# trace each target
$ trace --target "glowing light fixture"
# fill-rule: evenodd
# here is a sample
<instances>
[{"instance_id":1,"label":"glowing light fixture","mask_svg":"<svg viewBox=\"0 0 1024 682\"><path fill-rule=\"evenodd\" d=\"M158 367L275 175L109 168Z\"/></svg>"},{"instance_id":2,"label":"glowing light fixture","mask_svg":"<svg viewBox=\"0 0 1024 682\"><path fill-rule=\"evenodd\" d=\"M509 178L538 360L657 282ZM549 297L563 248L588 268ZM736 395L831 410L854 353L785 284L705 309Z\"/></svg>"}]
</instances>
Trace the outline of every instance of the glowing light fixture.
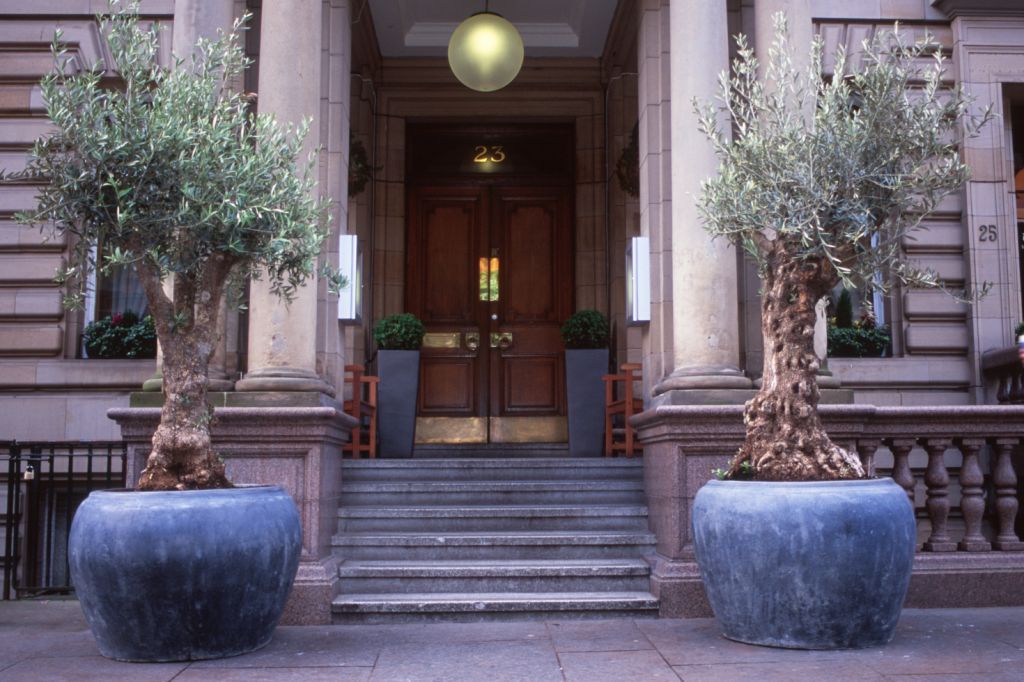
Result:
<instances>
[{"instance_id":1,"label":"glowing light fixture","mask_svg":"<svg viewBox=\"0 0 1024 682\"><path fill-rule=\"evenodd\" d=\"M471 16L462 22L454 31L448 44L448 58L451 70L458 80L471 89L482 92L492 92L505 87L517 76L523 63L524 49L522 38L513 24L499 15L489 12L485 4L485 11Z\"/></svg>"}]
</instances>

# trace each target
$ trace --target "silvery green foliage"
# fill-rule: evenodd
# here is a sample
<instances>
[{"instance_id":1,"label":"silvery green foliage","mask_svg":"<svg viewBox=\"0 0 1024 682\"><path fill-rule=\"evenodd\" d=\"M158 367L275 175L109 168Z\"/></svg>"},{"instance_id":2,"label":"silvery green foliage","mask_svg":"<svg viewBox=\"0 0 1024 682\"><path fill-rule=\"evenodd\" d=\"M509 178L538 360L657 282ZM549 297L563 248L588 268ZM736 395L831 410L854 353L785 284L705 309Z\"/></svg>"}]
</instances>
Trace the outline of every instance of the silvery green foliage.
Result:
<instances>
[{"instance_id":1,"label":"silvery green foliage","mask_svg":"<svg viewBox=\"0 0 1024 682\"><path fill-rule=\"evenodd\" d=\"M238 41L247 16L215 41L200 40L190 58L167 68L158 65L159 28L139 24L137 2L110 3L110 15L99 19L114 62L76 71L59 32L52 43L56 69L42 80L42 97L57 132L35 142L27 170L17 178L41 182L37 208L19 215L22 222L53 225L70 238L71 254L58 278L67 285L69 305L80 303L90 269L133 264L139 272L175 277L175 315L191 317L188 302L203 302L210 263L230 264L230 275L237 281L266 270L275 292L289 299L312 273L328 230L327 204L315 196L315 156L310 157L303 173L295 171L308 125L282 128L267 114L252 115L249 98L230 87L248 64ZM94 263L93 249L98 243L102 250ZM117 80L106 79L107 72L116 72Z\"/></svg>"},{"instance_id":2,"label":"silvery green foliage","mask_svg":"<svg viewBox=\"0 0 1024 682\"><path fill-rule=\"evenodd\" d=\"M915 266L901 258L900 244L947 195L960 189L970 173L958 154L958 138L972 135L993 117L989 109L970 116L969 101L959 87L945 88L942 81L945 64L940 46L929 36L911 45L897 26L864 42L857 67L841 47L837 50L833 77L822 78L822 41L813 42L809 68L803 73L791 62L784 15L774 16L776 32L763 81L756 76L760 65L744 35L737 36L738 54L730 74L720 75L721 118L713 104L694 102L702 130L710 139L721 162L719 175L704 182L700 206L708 231L740 245L756 259L763 273L771 246L782 246L792 258L824 260L827 289L841 281L847 288L886 288L894 282L918 286L942 286L935 273Z\"/></svg>"}]
</instances>

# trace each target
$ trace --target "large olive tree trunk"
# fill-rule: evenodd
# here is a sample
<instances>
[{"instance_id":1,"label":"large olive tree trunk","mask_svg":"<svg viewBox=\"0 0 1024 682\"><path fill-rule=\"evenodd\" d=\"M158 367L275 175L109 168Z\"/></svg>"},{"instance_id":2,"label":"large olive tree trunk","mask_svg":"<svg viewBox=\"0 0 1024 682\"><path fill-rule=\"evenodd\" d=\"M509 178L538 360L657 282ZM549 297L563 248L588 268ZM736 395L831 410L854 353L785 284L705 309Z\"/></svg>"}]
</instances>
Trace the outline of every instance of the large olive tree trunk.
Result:
<instances>
[{"instance_id":1,"label":"large olive tree trunk","mask_svg":"<svg viewBox=\"0 0 1024 682\"><path fill-rule=\"evenodd\" d=\"M162 373L164 402L160 421L152 440L152 449L137 486L141 490L201 489L233 487L225 474L225 466L212 448L210 429L213 412L207 401L209 364L218 336L218 321L224 286L231 264L227 259L215 256L202 271L202 276L189 279L180 275L175 278L173 303L162 289L158 270L145 262L136 263L136 268L146 292L163 355Z\"/></svg>"},{"instance_id":2,"label":"large olive tree trunk","mask_svg":"<svg viewBox=\"0 0 1024 682\"><path fill-rule=\"evenodd\" d=\"M780 239L771 245L763 279L762 306L762 329L764 344L763 384L757 395L747 403L744 414L746 440L731 464L730 475L741 475L743 462L749 462L757 480L826 480L863 478L865 474L858 457L833 443L824 430L817 411L819 392L816 376L820 365L814 349L815 303L829 292L831 279L821 268L831 266L816 259L794 259Z\"/></svg>"}]
</instances>

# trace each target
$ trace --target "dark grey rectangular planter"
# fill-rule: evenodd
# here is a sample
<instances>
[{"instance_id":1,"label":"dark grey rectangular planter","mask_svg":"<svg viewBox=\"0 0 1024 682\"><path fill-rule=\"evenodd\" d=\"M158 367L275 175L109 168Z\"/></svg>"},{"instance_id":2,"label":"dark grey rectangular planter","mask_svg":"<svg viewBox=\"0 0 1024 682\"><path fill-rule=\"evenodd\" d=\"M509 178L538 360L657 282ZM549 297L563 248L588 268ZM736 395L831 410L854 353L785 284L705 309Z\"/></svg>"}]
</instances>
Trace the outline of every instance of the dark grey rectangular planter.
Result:
<instances>
[{"instance_id":1,"label":"dark grey rectangular planter","mask_svg":"<svg viewBox=\"0 0 1024 682\"><path fill-rule=\"evenodd\" d=\"M565 353L568 408L569 452L571 457L592 457L601 456L603 452L604 418L604 392L602 376L608 373L608 349L567 349Z\"/></svg>"},{"instance_id":2,"label":"dark grey rectangular planter","mask_svg":"<svg viewBox=\"0 0 1024 682\"><path fill-rule=\"evenodd\" d=\"M378 373L380 380L378 398L378 426L381 457L407 458L412 456L414 441L419 372L420 351L398 350L380 350L377 357Z\"/></svg>"}]
</instances>

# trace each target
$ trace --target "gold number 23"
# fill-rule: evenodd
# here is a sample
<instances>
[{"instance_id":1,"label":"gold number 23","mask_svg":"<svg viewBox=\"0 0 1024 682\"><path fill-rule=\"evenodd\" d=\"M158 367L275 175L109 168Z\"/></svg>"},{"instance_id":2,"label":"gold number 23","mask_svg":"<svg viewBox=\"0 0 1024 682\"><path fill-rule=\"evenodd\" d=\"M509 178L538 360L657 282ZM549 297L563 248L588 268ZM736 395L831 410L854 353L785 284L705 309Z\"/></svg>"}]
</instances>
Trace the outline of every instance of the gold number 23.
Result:
<instances>
[{"instance_id":1,"label":"gold number 23","mask_svg":"<svg viewBox=\"0 0 1024 682\"><path fill-rule=\"evenodd\" d=\"M503 150L503 145L494 145L490 146L478 145L474 148L475 154L472 160L476 163L485 163L487 162L500 163L507 159L506 154Z\"/></svg>"}]
</instances>

